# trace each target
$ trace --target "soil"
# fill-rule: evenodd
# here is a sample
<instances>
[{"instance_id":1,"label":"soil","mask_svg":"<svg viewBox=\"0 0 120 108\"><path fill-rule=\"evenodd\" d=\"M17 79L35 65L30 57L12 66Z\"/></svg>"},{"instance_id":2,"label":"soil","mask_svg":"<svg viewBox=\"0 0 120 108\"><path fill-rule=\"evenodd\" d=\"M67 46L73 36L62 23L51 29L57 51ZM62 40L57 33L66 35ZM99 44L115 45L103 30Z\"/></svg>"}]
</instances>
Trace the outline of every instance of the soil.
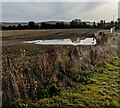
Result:
<instances>
[{"instance_id":1,"label":"soil","mask_svg":"<svg viewBox=\"0 0 120 108\"><path fill-rule=\"evenodd\" d=\"M101 36L97 37L103 40L100 40L100 44L93 46L73 46L67 45L69 46L53 45L47 45L23 44L17 44L17 42L25 40L43 39L64 38L69 38L78 36L79 37L90 37L95 35L93 34L99 31L98 29L62 29L60 30L34 30L6 31L2 31L3 33L2 40L3 38L2 51L2 76L3 98L3 105L4 105L8 106L15 102L13 101L19 98L18 97L23 101L26 97L35 100L34 97L37 99L37 94L33 94L38 92L36 88L36 87L40 87L46 85L45 80L48 84L49 81L58 82L63 85L67 88L69 86L67 86L69 82L74 82L75 84L79 83L77 82L78 76L80 76L82 72L84 72L87 70L93 71L95 67L100 66L102 66L113 59L113 57L115 57L119 56L120 34L111 34L103 36ZM73 86L73 84L70 85ZM37 81L38 83L35 82ZM8 103L7 105L5 104Z\"/></svg>"},{"instance_id":2,"label":"soil","mask_svg":"<svg viewBox=\"0 0 120 108\"><path fill-rule=\"evenodd\" d=\"M62 39L66 38L81 37L81 38L84 37L93 37L95 33L99 31L98 29L50 29L52 30L48 29L46 30L8 30L2 31L2 45L4 46L8 46L13 45L20 44L23 42L21 41L30 40L35 40L44 39L42 40L47 39Z\"/></svg>"}]
</instances>

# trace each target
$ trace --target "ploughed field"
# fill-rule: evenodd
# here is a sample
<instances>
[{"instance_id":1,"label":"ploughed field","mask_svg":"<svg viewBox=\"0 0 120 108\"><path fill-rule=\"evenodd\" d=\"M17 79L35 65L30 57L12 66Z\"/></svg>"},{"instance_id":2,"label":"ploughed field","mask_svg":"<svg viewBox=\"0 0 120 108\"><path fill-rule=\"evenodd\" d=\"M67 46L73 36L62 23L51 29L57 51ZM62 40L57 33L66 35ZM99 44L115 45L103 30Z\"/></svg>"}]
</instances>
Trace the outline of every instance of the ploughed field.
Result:
<instances>
[{"instance_id":1,"label":"ploughed field","mask_svg":"<svg viewBox=\"0 0 120 108\"><path fill-rule=\"evenodd\" d=\"M15 108L20 107L26 107L30 108L35 107L61 107L70 108L85 107L83 108L90 107L107 107L105 106L116 108L120 106L119 101L120 97L119 96L120 90L119 92L120 72L120 65L119 46L120 38L119 34L115 33L116 34L111 34L107 31L102 31L104 32L96 35L94 34L100 30L94 29L58 29L56 30L28 30L6 31L2 31L2 36L3 41L2 54L3 65L2 74L2 91L3 89L2 97L3 107ZM53 39L76 38L74 37L84 38L91 37L95 37L97 41L97 45L75 45L77 46L69 45L48 45L26 44L27 43L21 44L17 44L16 41L34 40L45 39L45 40L49 39Z\"/></svg>"},{"instance_id":2,"label":"ploughed field","mask_svg":"<svg viewBox=\"0 0 120 108\"><path fill-rule=\"evenodd\" d=\"M4 40L11 39L29 39L27 40L32 39L48 39L63 38L77 37L82 36L89 36L98 31L98 29L48 29L44 30L8 30L2 31L2 36L3 40L6 39Z\"/></svg>"}]
</instances>

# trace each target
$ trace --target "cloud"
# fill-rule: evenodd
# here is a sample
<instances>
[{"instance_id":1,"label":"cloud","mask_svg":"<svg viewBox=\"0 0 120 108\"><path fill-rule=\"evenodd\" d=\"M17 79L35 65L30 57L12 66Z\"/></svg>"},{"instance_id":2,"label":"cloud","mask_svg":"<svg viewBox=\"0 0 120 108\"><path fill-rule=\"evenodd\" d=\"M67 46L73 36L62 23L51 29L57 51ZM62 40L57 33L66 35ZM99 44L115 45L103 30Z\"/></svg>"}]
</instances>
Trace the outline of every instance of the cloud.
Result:
<instances>
[{"instance_id":1,"label":"cloud","mask_svg":"<svg viewBox=\"0 0 120 108\"><path fill-rule=\"evenodd\" d=\"M10 21L14 20L12 21L17 20L38 20L40 17L40 19L43 18L43 20L46 16L46 18L51 14L54 12L54 8L53 10L54 7L52 3L37 3L35 2L31 3L27 2L29 3L25 3L21 2L23 3L3 3L3 20L12 20Z\"/></svg>"},{"instance_id":2,"label":"cloud","mask_svg":"<svg viewBox=\"0 0 120 108\"><path fill-rule=\"evenodd\" d=\"M106 3L98 7L90 12L86 13L96 20L99 19L103 19L109 21L113 20L113 16L115 15L117 19L118 15L118 4L117 3L113 3L109 2L107 3Z\"/></svg>"},{"instance_id":3,"label":"cloud","mask_svg":"<svg viewBox=\"0 0 120 108\"><path fill-rule=\"evenodd\" d=\"M118 2L120 0L34 0L34 2ZM0 0L3 2L33 2L33 0Z\"/></svg>"},{"instance_id":4,"label":"cloud","mask_svg":"<svg viewBox=\"0 0 120 108\"><path fill-rule=\"evenodd\" d=\"M75 18L82 18L82 20L94 20L99 21L97 20L103 19L110 20L114 13L117 17L117 3L113 3L99 2L46 2L48 3L42 2L5 2L3 3L2 4L2 15L3 21L27 21L31 20L38 21L55 20L64 20L69 21Z\"/></svg>"},{"instance_id":5,"label":"cloud","mask_svg":"<svg viewBox=\"0 0 120 108\"><path fill-rule=\"evenodd\" d=\"M2 20L2 3L0 3L0 23Z\"/></svg>"}]
</instances>

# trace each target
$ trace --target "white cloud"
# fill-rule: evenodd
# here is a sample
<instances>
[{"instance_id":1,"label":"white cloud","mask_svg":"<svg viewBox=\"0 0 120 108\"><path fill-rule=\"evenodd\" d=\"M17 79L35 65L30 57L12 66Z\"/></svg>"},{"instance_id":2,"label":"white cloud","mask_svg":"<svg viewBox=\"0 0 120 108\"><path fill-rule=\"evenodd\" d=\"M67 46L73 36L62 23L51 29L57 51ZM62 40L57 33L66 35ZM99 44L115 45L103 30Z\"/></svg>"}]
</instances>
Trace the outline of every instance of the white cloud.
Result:
<instances>
[{"instance_id":1,"label":"white cloud","mask_svg":"<svg viewBox=\"0 0 120 108\"><path fill-rule=\"evenodd\" d=\"M2 20L2 3L0 3L0 9L1 7L0 12L0 23Z\"/></svg>"},{"instance_id":2,"label":"white cloud","mask_svg":"<svg viewBox=\"0 0 120 108\"><path fill-rule=\"evenodd\" d=\"M34 0L34 2L118 2L120 0ZM33 0L0 0L3 2L33 2Z\"/></svg>"},{"instance_id":3,"label":"white cloud","mask_svg":"<svg viewBox=\"0 0 120 108\"><path fill-rule=\"evenodd\" d=\"M37 2L29 3L30 2L26 3L21 2L23 3L18 3L14 2L16 3L3 3L3 20L11 20L9 21L16 20L24 20L22 21L27 20L27 21L30 20L38 20L42 18L43 19L45 19L46 16L46 19L49 15L53 14L55 10L54 8L54 4L50 3L35 3Z\"/></svg>"},{"instance_id":4,"label":"white cloud","mask_svg":"<svg viewBox=\"0 0 120 108\"><path fill-rule=\"evenodd\" d=\"M116 3L106 3L98 7L90 12L87 13L96 20L99 19L103 19L109 21L113 20L113 16L115 15L117 19L118 15L118 4Z\"/></svg>"},{"instance_id":5,"label":"white cloud","mask_svg":"<svg viewBox=\"0 0 120 108\"><path fill-rule=\"evenodd\" d=\"M72 3L68 2L51 2L47 3L41 2L18 2L20 3L14 2L4 2L3 5L3 21L27 21L32 20L37 21L54 20L67 20L69 21L75 18L82 18L82 20L95 20L97 21L101 19L109 20L113 20L112 19L114 13L117 17L117 11L118 5L117 7L117 2L113 3L99 2L76 2Z\"/></svg>"}]
</instances>

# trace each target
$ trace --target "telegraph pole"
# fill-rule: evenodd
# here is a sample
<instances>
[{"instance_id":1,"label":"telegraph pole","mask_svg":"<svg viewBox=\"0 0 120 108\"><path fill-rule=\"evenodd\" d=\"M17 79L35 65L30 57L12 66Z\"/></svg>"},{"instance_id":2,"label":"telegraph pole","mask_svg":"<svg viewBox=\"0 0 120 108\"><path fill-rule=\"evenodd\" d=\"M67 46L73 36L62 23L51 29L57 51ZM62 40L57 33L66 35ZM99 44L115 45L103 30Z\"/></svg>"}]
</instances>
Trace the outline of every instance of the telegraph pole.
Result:
<instances>
[{"instance_id":1,"label":"telegraph pole","mask_svg":"<svg viewBox=\"0 0 120 108\"><path fill-rule=\"evenodd\" d=\"M115 19L115 15L113 15L113 24L114 26Z\"/></svg>"}]
</instances>

